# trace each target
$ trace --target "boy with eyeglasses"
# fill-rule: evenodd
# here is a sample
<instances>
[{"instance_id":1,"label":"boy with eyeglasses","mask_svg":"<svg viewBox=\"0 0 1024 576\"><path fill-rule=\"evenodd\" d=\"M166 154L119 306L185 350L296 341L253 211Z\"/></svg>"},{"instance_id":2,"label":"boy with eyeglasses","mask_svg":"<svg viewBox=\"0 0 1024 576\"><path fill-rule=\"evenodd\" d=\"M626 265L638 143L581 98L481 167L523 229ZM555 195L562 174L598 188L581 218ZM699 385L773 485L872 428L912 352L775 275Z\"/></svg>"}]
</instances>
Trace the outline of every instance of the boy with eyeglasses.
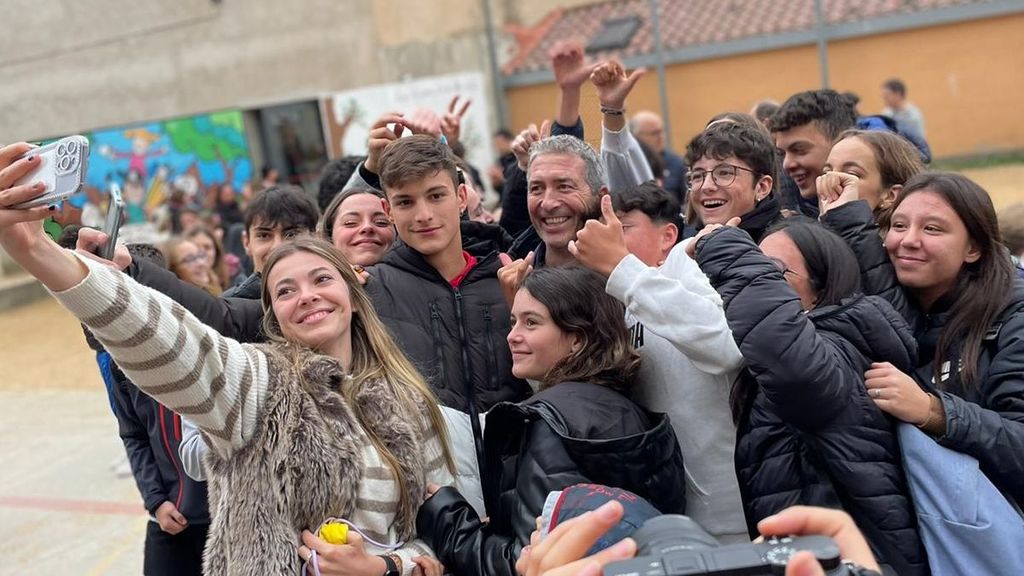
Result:
<instances>
[{"instance_id":1,"label":"boy with eyeglasses","mask_svg":"<svg viewBox=\"0 0 1024 576\"><path fill-rule=\"evenodd\" d=\"M712 124L690 142L687 148L686 160L690 168L688 175L690 225L699 230L709 224L724 224L734 217L742 219L738 227L747 231L756 242L760 241L765 230L780 217L778 201L772 196L775 160L775 146L763 131L753 126L732 122L719 122Z\"/></svg>"}]
</instances>

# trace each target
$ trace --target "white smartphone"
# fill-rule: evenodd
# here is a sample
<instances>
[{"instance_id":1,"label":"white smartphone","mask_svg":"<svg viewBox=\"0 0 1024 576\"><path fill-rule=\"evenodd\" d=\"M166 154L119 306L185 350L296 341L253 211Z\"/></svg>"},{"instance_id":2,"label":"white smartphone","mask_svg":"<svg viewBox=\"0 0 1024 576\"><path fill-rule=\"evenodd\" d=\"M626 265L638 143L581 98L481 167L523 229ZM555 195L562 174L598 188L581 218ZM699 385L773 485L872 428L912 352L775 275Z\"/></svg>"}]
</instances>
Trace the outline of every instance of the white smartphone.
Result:
<instances>
[{"instance_id":1,"label":"white smartphone","mask_svg":"<svg viewBox=\"0 0 1024 576\"><path fill-rule=\"evenodd\" d=\"M98 254L101 258L112 261L120 227L124 220L125 210L124 212L125 204L123 200L120 188L116 183L112 183L110 187L110 195L105 222L103 228L103 232L107 235L108 241L99 247Z\"/></svg>"},{"instance_id":2,"label":"white smartphone","mask_svg":"<svg viewBox=\"0 0 1024 576\"><path fill-rule=\"evenodd\" d=\"M76 135L63 138L47 145L29 151L20 158L39 156L41 161L37 168L14 183L15 186L43 181L45 188L40 196L14 206L16 210L56 204L79 192L84 186L88 164L89 150L89 141L84 136Z\"/></svg>"}]
</instances>

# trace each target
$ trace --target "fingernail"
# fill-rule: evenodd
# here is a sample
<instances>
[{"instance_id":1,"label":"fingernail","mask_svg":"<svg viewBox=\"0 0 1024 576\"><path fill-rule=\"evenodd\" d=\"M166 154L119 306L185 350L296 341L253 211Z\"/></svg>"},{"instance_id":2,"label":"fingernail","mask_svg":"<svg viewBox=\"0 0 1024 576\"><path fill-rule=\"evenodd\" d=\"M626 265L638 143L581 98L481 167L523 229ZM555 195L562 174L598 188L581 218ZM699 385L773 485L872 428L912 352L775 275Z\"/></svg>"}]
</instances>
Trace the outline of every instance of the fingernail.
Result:
<instances>
[{"instance_id":1,"label":"fingernail","mask_svg":"<svg viewBox=\"0 0 1024 576\"><path fill-rule=\"evenodd\" d=\"M634 543L629 537L618 542L610 547L610 553L617 556L622 556L632 554Z\"/></svg>"},{"instance_id":2,"label":"fingernail","mask_svg":"<svg viewBox=\"0 0 1024 576\"><path fill-rule=\"evenodd\" d=\"M611 521L615 519L616 511L612 501L609 501L604 504L595 510L595 514L600 520Z\"/></svg>"},{"instance_id":3,"label":"fingernail","mask_svg":"<svg viewBox=\"0 0 1024 576\"><path fill-rule=\"evenodd\" d=\"M56 206L54 205L50 205L48 208L49 211L54 211L56 210Z\"/></svg>"},{"instance_id":4,"label":"fingernail","mask_svg":"<svg viewBox=\"0 0 1024 576\"><path fill-rule=\"evenodd\" d=\"M45 184L42 182L37 182L33 184L33 188L36 190L41 190L45 188Z\"/></svg>"}]
</instances>

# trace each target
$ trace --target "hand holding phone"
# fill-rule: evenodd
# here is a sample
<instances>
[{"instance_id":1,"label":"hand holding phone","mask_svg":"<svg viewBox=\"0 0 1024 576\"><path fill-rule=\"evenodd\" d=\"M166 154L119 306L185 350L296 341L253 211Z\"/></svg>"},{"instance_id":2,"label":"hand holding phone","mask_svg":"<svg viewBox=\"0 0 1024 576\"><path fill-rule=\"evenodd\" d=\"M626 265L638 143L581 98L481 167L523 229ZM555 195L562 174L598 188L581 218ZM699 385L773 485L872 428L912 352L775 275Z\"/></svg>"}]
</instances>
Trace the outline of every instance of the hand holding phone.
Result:
<instances>
[{"instance_id":1,"label":"hand holding phone","mask_svg":"<svg viewBox=\"0 0 1024 576\"><path fill-rule=\"evenodd\" d=\"M44 188L40 195L30 200L11 207L20 210L41 206L55 205L80 191L85 183L89 152L89 142L84 136L77 135L64 138L47 145L30 150L20 158L39 157L39 166L15 182L12 186L24 185L39 182L44 183Z\"/></svg>"},{"instance_id":2,"label":"hand holding phone","mask_svg":"<svg viewBox=\"0 0 1024 576\"><path fill-rule=\"evenodd\" d=\"M107 237L107 241L97 249L97 255L106 260L113 260L118 236L119 230L124 220L125 207L120 188L116 183L112 183L110 187L110 196L108 204L108 208L105 220L103 230Z\"/></svg>"}]
</instances>

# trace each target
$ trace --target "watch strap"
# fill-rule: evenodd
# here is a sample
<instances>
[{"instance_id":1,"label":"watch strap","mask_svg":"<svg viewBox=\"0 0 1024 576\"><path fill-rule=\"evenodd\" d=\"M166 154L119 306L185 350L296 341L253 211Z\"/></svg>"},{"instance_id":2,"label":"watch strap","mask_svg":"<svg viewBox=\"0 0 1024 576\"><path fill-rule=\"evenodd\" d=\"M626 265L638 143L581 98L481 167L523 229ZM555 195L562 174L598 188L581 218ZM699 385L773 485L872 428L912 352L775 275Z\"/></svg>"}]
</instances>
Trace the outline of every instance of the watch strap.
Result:
<instances>
[{"instance_id":1,"label":"watch strap","mask_svg":"<svg viewBox=\"0 0 1024 576\"><path fill-rule=\"evenodd\" d=\"M402 560L392 553L378 556L386 562L386 570L382 576L400 576L401 573L400 564Z\"/></svg>"}]
</instances>

